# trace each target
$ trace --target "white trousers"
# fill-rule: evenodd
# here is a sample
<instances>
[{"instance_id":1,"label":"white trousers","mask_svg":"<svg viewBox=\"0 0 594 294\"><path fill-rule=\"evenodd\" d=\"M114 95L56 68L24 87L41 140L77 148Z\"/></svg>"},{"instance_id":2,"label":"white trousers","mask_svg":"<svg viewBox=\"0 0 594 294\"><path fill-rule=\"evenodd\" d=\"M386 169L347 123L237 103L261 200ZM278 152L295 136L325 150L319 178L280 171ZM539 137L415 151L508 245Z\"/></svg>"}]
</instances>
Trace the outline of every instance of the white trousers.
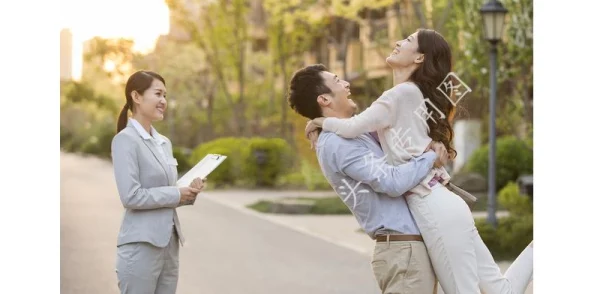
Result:
<instances>
[{"instance_id":1,"label":"white trousers","mask_svg":"<svg viewBox=\"0 0 594 294\"><path fill-rule=\"evenodd\" d=\"M118 284L121 294L175 294L177 288L179 268L179 240L177 235L174 230L169 243L166 247L160 248L146 242L138 242L125 244L118 247L117 251L116 272L117 272Z\"/></svg>"},{"instance_id":2,"label":"white trousers","mask_svg":"<svg viewBox=\"0 0 594 294\"><path fill-rule=\"evenodd\" d=\"M533 270L533 243L529 244L503 275L488 249L478 234L471 211L465 202L458 196L450 191L441 184L437 184L429 195L421 196L414 194L407 196L408 205L422 235L437 278L445 294L479 294L481 289L485 294L515 294L524 293L527 287L532 280Z\"/></svg>"}]
</instances>

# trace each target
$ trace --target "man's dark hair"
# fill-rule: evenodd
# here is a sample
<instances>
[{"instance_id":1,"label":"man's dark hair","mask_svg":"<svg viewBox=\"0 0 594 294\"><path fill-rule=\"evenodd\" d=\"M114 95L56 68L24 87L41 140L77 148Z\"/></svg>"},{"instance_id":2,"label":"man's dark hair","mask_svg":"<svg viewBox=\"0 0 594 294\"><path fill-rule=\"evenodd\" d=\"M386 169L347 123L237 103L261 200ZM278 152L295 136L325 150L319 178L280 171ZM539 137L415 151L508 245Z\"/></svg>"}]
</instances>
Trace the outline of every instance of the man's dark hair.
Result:
<instances>
[{"instance_id":1,"label":"man's dark hair","mask_svg":"<svg viewBox=\"0 0 594 294\"><path fill-rule=\"evenodd\" d=\"M317 64L304 67L296 72L291 79L288 97L288 101L291 108L301 115L310 119L313 119L322 116L321 108L317 101L317 97L322 94L332 93L331 91L324 83L324 81L320 73L328 69L322 64Z\"/></svg>"}]
</instances>

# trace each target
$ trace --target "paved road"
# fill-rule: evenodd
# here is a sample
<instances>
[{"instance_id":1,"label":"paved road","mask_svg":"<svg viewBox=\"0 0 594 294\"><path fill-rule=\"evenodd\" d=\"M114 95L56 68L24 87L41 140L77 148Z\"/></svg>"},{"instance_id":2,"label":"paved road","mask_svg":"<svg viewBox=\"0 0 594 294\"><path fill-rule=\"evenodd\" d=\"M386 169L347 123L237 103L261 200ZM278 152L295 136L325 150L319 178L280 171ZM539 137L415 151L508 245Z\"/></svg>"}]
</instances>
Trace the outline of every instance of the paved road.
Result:
<instances>
[{"instance_id":1,"label":"paved road","mask_svg":"<svg viewBox=\"0 0 594 294\"><path fill-rule=\"evenodd\" d=\"M310 236L294 231L205 199L200 199L195 206L180 208L179 212L187 243L180 253L180 279L177 293L184 294L196 293L213 294L241 293L250 294L282 293L289 294L322 294L336 293L371 294L378 293L372 273L368 257ZM115 270L115 242L123 210L117 196L110 163L93 158L86 158L69 154L61 154L61 294L80 293L96 294L117 293Z\"/></svg>"}]
</instances>

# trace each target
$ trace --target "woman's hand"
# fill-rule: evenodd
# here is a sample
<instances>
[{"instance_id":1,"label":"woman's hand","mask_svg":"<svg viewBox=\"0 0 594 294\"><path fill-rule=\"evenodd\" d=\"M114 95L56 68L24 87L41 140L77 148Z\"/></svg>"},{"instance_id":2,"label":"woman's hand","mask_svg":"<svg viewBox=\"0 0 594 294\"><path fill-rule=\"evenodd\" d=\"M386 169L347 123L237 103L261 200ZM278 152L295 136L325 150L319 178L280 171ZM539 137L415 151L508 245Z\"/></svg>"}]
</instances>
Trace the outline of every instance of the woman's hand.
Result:
<instances>
[{"instance_id":1,"label":"woman's hand","mask_svg":"<svg viewBox=\"0 0 594 294\"><path fill-rule=\"evenodd\" d=\"M199 190L195 188L191 187L182 187L178 190L180 190L180 196L181 194L179 205L177 206L189 205L193 205L193 202L194 203L198 193L199 193Z\"/></svg>"},{"instance_id":2,"label":"woman's hand","mask_svg":"<svg viewBox=\"0 0 594 294\"><path fill-rule=\"evenodd\" d=\"M321 117L320 118L316 118L313 120L308 121L308 122L305 129L305 135L308 139L311 132L317 131L318 128L322 128L325 118Z\"/></svg>"},{"instance_id":3,"label":"woman's hand","mask_svg":"<svg viewBox=\"0 0 594 294\"><path fill-rule=\"evenodd\" d=\"M323 125L323 121L326 119L322 117L312 120L308 121L308 122L305 129L305 133L306 137L310 140L310 147L311 149L315 149L319 135L320 131L320 129Z\"/></svg>"},{"instance_id":4,"label":"woman's hand","mask_svg":"<svg viewBox=\"0 0 594 294\"><path fill-rule=\"evenodd\" d=\"M438 156L438 157L434 164L434 167L439 168L445 165L446 165L449 160L449 155L445 146L442 142L438 142L432 141L428 146L425 151L426 152L430 150L433 150Z\"/></svg>"},{"instance_id":5,"label":"woman's hand","mask_svg":"<svg viewBox=\"0 0 594 294\"><path fill-rule=\"evenodd\" d=\"M204 180L198 177L199 178L196 178L191 182L190 187L194 188L200 191L198 192L201 192L205 187L206 177Z\"/></svg>"},{"instance_id":6,"label":"woman's hand","mask_svg":"<svg viewBox=\"0 0 594 294\"><path fill-rule=\"evenodd\" d=\"M316 147L319 135L319 133L318 131L314 131L309 134L308 138L310 141L310 149L315 149Z\"/></svg>"},{"instance_id":7,"label":"woman's hand","mask_svg":"<svg viewBox=\"0 0 594 294\"><path fill-rule=\"evenodd\" d=\"M191 182L189 187L184 187L180 188L180 192L181 196L180 199L179 206L188 205L192 205L194 204L198 194L205 188L205 184L206 178L203 180L200 178L196 178Z\"/></svg>"}]
</instances>

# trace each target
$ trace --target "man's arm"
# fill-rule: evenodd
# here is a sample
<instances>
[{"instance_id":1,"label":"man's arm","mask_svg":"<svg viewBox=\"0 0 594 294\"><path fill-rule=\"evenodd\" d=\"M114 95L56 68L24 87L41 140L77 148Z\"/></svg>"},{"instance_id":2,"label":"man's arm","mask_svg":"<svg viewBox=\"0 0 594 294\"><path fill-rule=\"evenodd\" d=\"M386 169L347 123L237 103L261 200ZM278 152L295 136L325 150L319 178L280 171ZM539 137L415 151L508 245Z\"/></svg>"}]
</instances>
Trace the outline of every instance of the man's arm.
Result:
<instances>
[{"instance_id":1,"label":"man's arm","mask_svg":"<svg viewBox=\"0 0 594 294\"><path fill-rule=\"evenodd\" d=\"M411 159L409 162L396 166L391 165L386 162L385 157L381 158L377 156L370 150L362 144L352 144L342 144L337 151L336 158L338 167L342 172L355 180L369 185L375 192L384 193L392 197L397 197L402 195L416 186L424 179L432 168L437 158L437 154L431 150L418 157Z\"/></svg>"}]
</instances>

